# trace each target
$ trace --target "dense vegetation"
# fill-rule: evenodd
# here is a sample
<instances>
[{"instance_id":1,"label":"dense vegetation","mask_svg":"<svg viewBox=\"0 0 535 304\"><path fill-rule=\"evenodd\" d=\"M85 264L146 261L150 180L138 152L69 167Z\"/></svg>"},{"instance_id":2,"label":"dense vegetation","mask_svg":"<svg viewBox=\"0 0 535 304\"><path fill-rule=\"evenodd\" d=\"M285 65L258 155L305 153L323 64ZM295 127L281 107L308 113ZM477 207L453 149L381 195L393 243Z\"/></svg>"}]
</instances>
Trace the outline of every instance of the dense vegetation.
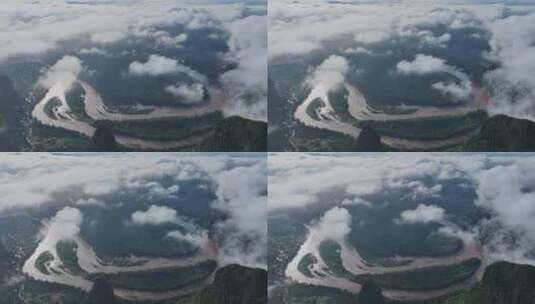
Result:
<instances>
[{"instance_id":1,"label":"dense vegetation","mask_svg":"<svg viewBox=\"0 0 535 304\"><path fill-rule=\"evenodd\" d=\"M453 284L461 282L471 277L480 266L481 260L473 258L454 265L430 267L411 271L390 273L375 275L362 275L353 279L360 282L370 279L374 281L383 288L387 288L405 290L419 290L438 289L447 287Z\"/></svg>"},{"instance_id":2,"label":"dense vegetation","mask_svg":"<svg viewBox=\"0 0 535 304\"><path fill-rule=\"evenodd\" d=\"M358 296L358 304L383 304L386 302L382 294L381 288L375 282L370 280L371 281L365 281L362 285L361 291Z\"/></svg>"},{"instance_id":3,"label":"dense vegetation","mask_svg":"<svg viewBox=\"0 0 535 304\"><path fill-rule=\"evenodd\" d=\"M325 262L329 268L329 270L334 276L340 277L351 278L353 275L344 268L342 260L340 254L341 247L337 242L329 240L324 240L326 241L321 242L319 247L319 251L322 258Z\"/></svg>"},{"instance_id":4,"label":"dense vegetation","mask_svg":"<svg viewBox=\"0 0 535 304\"><path fill-rule=\"evenodd\" d=\"M95 125L97 126L92 138L91 139L91 143L94 150L99 151L115 151L117 148L117 144L115 140L115 136L111 128L105 122L100 122Z\"/></svg>"},{"instance_id":5,"label":"dense vegetation","mask_svg":"<svg viewBox=\"0 0 535 304\"><path fill-rule=\"evenodd\" d=\"M169 140L180 140L196 136L205 136L222 118L221 113L214 113L198 117L186 118L169 118L148 120L130 121L115 121L110 123L110 127L117 133L143 139L168 141Z\"/></svg>"},{"instance_id":6,"label":"dense vegetation","mask_svg":"<svg viewBox=\"0 0 535 304\"><path fill-rule=\"evenodd\" d=\"M357 304L357 296L348 292L339 289L333 288L295 283L279 287L274 290L270 298L270 303L277 304L289 303L296 304Z\"/></svg>"},{"instance_id":7,"label":"dense vegetation","mask_svg":"<svg viewBox=\"0 0 535 304\"><path fill-rule=\"evenodd\" d=\"M0 75L0 151L19 151L25 143L22 124L23 108L24 101L17 93L10 78Z\"/></svg>"},{"instance_id":8,"label":"dense vegetation","mask_svg":"<svg viewBox=\"0 0 535 304\"><path fill-rule=\"evenodd\" d=\"M91 143L91 139L75 132L69 131L62 128L52 127L43 125L34 119L33 118L30 129L32 150L37 151L91 151L94 149Z\"/></svg>"},{"instance_id":9,"label":"dense vegetation","mask_svg":"<svg viewBox=\"0 0 535 304\"><path fill-rule=\"evenodd\" d=\"M308 277L312 277L314 276L309 267L317 262L317 259L311 254L309 253L306 255L299 261L298 266L298 270L306 276Z\"/></svg>"},{"instance_id":10,"label":"dense vegetation","mask_svg":"<svg viewBox=\"0 0 535 304\"><path fill-rule=\"evenodd\" d=\"M361 152L379 152L383 151L383 146L381 142L381 138L379 134L375 130L372 126L364 125L362 128L360 133L356 141L356 151Z\"/></svg>"},{"instance_id":11,"label":"dense vegetation","mask_svg":"<svg viewBox=\"0 0 535 304\"><path fill-rule=\"evenodd\" d=\"M327 130L317 128L309 127L302 125L297 125L295 128L295 133L291 141L292 145L292 151L328 152L353 152L357 150L355 139L347 135Z\"/></svg>"},{"instance_id":12,"label":"dense vegetation","mask_svg":"<svg viewBox=\"0 0 535 304\"><path fill-rule=\"evenodd\" d=\"M66 269L71 273L75 275L83 275L84 272L79 265L78 260L77 251L77 247L78 247L76 243L72 241L61 241L57 243L56 248L58 256L61 260Z\"/></svg>"},{"instance_id":13,"label":"dense vegetation","mask_svg":"<svg viewBox=\"0 0 535 304\"><path fill-rule=\"evenodd\" d=\"M369 122L380 134L407 139L426 140L437 140L450 138L452 135L465 134L478 128L487 117L486 113L482 111L476 112L457 117L442 117L423 119L419 119L403 121L386 121L382 122L378 121Z\"/></svg>"},{"instance_id":14,"label":"dense vegetation","mask_svg":"<svg viewBox=\"0 0 535 304\"><path fill-rule=\"evenodd\" d=\"M249 268L237 265L231 265L222 268L217 271L213 284L201 291L187 298L179 300L176 304L265 304L267 300L267 270Z\"/></svg>"},{"instance_id":15,"label":"dense vegetation","mask_svg":"<svg viewBox=\"0 0 535 304\"><path fill-rule=\"evenodd\" d=\"M268 221L268 233L269 237L268 242L268 261L269 269L268 276L270 284L274 284L278 280L283 279L285 268L297 252L300 246L305 239L306 233L306 228L302 225L286 218L270 218Z\"/></svg>"},{"instance_id":16,"label":"dense vegetation","mask_svg":"<svg viewBox=\"0 0 535 304\"><path fill-rule=\"evenodd\" d=\"M7 301L1 303L18 304L47 304L51 303L72 304L86 304L83 300L87 298L87 294L81 290L58 284L42 282L31 280L26 280L19 286L19 291L13 299L6 299L2 293L2 301ZM96 302L90 302L89 304L93 304ZM116 304L118 303L109 302L112 304Z\"/></svg>"},{"instance_id":17,"label":"dense vegetation","mask_svg":"<svg viewBox=\"0 0 535 304\"><path fill-rule=\"evenodd\" d=\"M196 150L202 151L223 152L234 152L238 151L245 152L258 152L267 151L267 124L264 122L251 120L237 116L231 116L220 121L215 127L210 134Z\"/></svg>"},{"instance_id":18,"label":"dense vegetation","mask_svg":"<svg viewBox=\"0 0 535 304\"><path fill-rule=\"evenodd\" d=\"M502 115L497 115L485 121L477 135L465 144L459 146L456 150L463 151L482 151L486 152L497 151L509 151L514 152L531 151L535 151L535 123L528 120L517 119Z\"/></svg>"},{"instance_id":19,"label":"dense vegetation","mask_svg":"<svg viewBox=\"0 0 535 304\"><path fill-rule=\"evenodd\" d=\"M35 262L35 266L41 273L45 274L49 274L49 272L46 266L47 264L48 263L54 260L54 258L52 255L49 251L45 251L37 258Z\"/></svg>"},{"instance_id":20,"label":"dense vegetation","mask_svg":"<svg viewBox=\"0 0 535 304\"><path fill-rule=\"evenodd\" d=\"M118 303L118 302L114 294L112 286L103 278L98 278L95 282L92 289L88 295L85 304L114 304Z\"/></svg>"},{"instance_id":21,"label":"dense vegetation","mask_svg":"<svg viewBox=\"0 0 535 304\"><path fill-rule=\"evenodd\" d=\"M535 267L531 266L513 264L505 262L497 262L487 268L482 281L469 290L460 293L442 301L436 302L438 304L535 304Z\"/></svg>"},{"instance_id":22,"label":"dense vegetation","mask_svg":"<svg viewBox=\"0 0 535 304\"><path fill-rule=\"evenodd\" d=\"M67 103L71 109L72 113L79 119L83 121L92 122L92 119L85 113L84 94L85 92L83 88L79 83L75 83L68 92L66 92L65 98Z\"/></svg>"}]
</instances>

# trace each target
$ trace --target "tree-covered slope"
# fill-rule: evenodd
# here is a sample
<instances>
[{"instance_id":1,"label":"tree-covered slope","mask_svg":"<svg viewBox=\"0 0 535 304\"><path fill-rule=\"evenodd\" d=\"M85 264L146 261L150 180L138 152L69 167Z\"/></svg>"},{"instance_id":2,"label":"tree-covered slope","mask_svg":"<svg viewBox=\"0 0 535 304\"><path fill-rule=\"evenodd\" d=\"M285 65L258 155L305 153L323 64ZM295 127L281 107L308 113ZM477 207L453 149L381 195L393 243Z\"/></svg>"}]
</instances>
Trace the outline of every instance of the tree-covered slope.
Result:
<instances>
[{"instance_id":1,"label":"tree-covered slope","mask_svg":"<svg viewBox=\"0 0 535 304\"><path fill-rule=\"evenodd\" d=\"M448 299L437 303L438 304L535 304L535 267L526 265L520 265L503 262L498 262L493 264L486 269L484 277L482 281L468 291L463 292Z\"/></svg>"},{"instance_id":2,"label":"tree-covered slope","mask_svg":"<svg viewBox=\"0 0 535 304\"><path fill-rule=\"evenodd\" d=\"M115 304L119 302L114 295L113 289L111 285L103 278L98 278L95 282L93 287L89 293L85 302L85 304Z\"/></svg>"},{"instance_id":3,"label":"tree-covered slope","mask_svg":"<svg viewBox=\"0 0 535 304\"><path fill-rule=\"evenodd\" d=\"M497 115L487 119L476 136L466 143L460 146L458 150L465 151L483 151L487 152L496 151L509 151L513 152L530 151L535 151L535 123L528 120L517 119L502 115Z\"/></svg>"},{"instance_id":4,"label":"tree-covered slope","mask_svg":"<svg viewBox=\"0 0 535 304\"><path fill-rule=\"evenodd\" d=\"M217 124L209 137L203 141L198 150L202 151L225 152L262 152L267 150L267 124L264 122L251 120L236 116L233 116L226 118Z\"/></svg>"},{"instance_id":5,"label":"tree-covered slope","mask_svg":"<svg viewBox=\"0 0 535 304\"><path fill-rule=\"evenodd\" d=\"M267 271L260 269L256 269L235 265L231 265L222 268L217 271L214 282L208 287L194 295L188 298L179 300L176 304L265 304L267 300Z\"/></svg>"},{"instance_id":6,"label":"tree-covered slope","mask_svg":"<svg viewBox=\"0 0 535 304\"><path fill-rule=\"evenodd\" d=\"M385 304L385 300L382 294L382 291L380 287L375 282L371 281L366 281L362 286L362 288L358 296L358 304Z\"/></svg>"}]
</instances>

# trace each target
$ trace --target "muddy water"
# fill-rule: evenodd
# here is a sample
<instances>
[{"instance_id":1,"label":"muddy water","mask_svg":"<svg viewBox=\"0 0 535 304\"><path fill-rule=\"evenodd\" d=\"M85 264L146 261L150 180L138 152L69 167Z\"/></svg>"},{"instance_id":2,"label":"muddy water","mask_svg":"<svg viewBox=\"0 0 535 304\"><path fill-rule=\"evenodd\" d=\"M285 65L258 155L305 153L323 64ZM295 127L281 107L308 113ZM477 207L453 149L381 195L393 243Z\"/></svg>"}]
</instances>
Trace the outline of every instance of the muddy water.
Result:
<instances>
[{"instance_id":1,"label":"muddy water","mask_svg":"<svg viewBox=\"0 0 535 304\"><path fill-rule=\"evenodd\" d=\"M195 117L215 112L221 110L225 102L225 98L222 91L213 87L209 89L210 101L205 105L198 107L181 109L168 107L144 107L148 112L141 114L127 114L111 111L107 108L98 94L90 85L81 81L80 82L85 91L84 104L85 110L88 116L95 120L126 121L158 119L161 118L178 118ZM81 134L88 137L92 137L96 129L89 123L80 120L72 114L71 109L66 101L66 94L73 82L71 81L65 81L63 82L57 82L36 105L32 111L32 117L44 125L61 128ZM166 150L197 145L203 140L203 136L196 136L182 140L172 141L163 141L143 139L124 135L116 134L116 140L119 144L132 149L151 150ZM56 98L60 101L60 105L53 108L53 118L46 114L45 107Z\"/></svg>"},{"instance_id":2,"label":"muddy water","mask_svg":"<svg viewBox=\"0 0 535 304\"><path fill-rule=\"evenodd\" d=\"M85 91L85 111L88 116L95 120L125 121L158 119L163 118L183 118L200 116L212 113L221 110L224 103L224 95L220 90L213 87L209 89L209 94L210 98L209 102L204 105L197 107L184 108L162 107L144 106L143 109L146 113L138 113L128 114L111 111L104 103L98 94L88 83L80 81L79 83Z\"/></svg>"},{"instance_id":3,"label":"muddy water","mask_svg":"<svg viewBox=\"0 0 535 304\"><path fill-rule=\"evenodd\" d=\"M477 87L473 88L474 101L470 103L462 105L447 107L434 107L430 106L414 107L407 107L408 110L412 110L412 113L396 114L388 114L371 108L363 94L355 87L347 83L346 82L345 87L349 91L348 100L348 110L352 117L358 120L389 121L395 121L417 119L439 117L444 117L461 116L480 110L485 110L487 102L483 96L486 96L484 89Z\"/></svg>"},{"instance_id":4,"label":"muddy water","mask_svg":"<svg viewBox=\"0 0 535 304\"><path fill-rule=\"evenodd\" d=\"M205 243L201 248L197 255L191 257L171 259L165 258L153 258L133 257L138 261L142 261L142 263L130 266L117 266L104 264L98 257L91 246L77 236L73 240L78 246L77 254L79 265L83 270L90 274L99 273L111 273L134 272L152 271L165 268L194 266L201 262L212 260L217 260L217 248L210 242ZM71 274L67 271L57 253L56 249L56 245L61 239L51 233L48 223L43 222L42 234L44 236L33 253L25 262L23 268L23 273L36 280L69 286L81 289L87 292L91 290L93 283L84 277ZM162 292L151 292L132 290L120 288L114 288L114 293L119 297L127 300L136 301L157 301L172 298L191 293L204 288L212 283L214 275L213 273L201 282L192 286L188 286L184 288ZM34 265L37 259L43 252L49 252L53 255L53 260L45 265L48 274L42 272Z\"/></svg>"},{"instance_id":5,"label":"muddy water","mask_svg":"<svg viewBox=\"0 0 535 304\"><path fill-rule=\"evenodd\" d=\"M399 121L426 118L439 117L452 117L465 115L472 112L486 109L488 102L488 94L483 88L473 87L474 102L469 104L446 108L442 107L408 107L414 112L403 114L389 114L371 109L362 93L356 88L346 83L345 86L349 93L348 98L348 109L351 116L357 120L366 121ZM310 93L305 100L297 107L294 117L306 126L332 131L344 134L354 138L358 137L361 130L352 124L341 121L337 116L333 109L328 97L328 93L322 85L317 85ZM420 140L406 139L389 136L381 136L382 142L393 148L401 150L433 150L448 146L465 142L471 138L477 131L473 131L465 134L455 135L445 139L435 140ZM316 113L319 119L315 119L306 112L313 100L320 98L325 105L317 109Z\"/></svg>"}]
</instances>

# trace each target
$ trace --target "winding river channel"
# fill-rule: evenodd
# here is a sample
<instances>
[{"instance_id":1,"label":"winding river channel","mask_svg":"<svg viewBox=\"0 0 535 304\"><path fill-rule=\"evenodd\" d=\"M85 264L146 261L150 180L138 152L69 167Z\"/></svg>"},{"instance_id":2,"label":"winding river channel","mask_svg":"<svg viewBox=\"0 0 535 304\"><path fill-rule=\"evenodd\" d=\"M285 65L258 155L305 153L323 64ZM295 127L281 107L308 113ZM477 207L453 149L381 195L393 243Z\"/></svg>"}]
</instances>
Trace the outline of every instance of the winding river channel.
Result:
<instances>
[{"instance_id":1,"label":"winding river channel","mask_svg":"<svg viewBox=\"0 0 535 304\"><path fill-rule=\"evenodd\" d=\"M141 113L133 113L129 114L111 110L105 104L95 89L85 82L77 80L73 81L59 81L49 89L45 95L35 106L32 111L32 117L44 125L60 128L75 132L88 137L92 137L96 129L92 124L77 117L73 114L72 110L66 100L66 94L74 83L79 83L85 91L84 102L84 109L88 117L95 121L99 120L120 121L135 121L168 118L186 118L197 117L219 111L223 108L225 101L224 93L219 88L211 87L207 90L211 99L205 104L197 107L183 108L144 106ZM203 138L199 136L190 137L182 140L172 141L149 140L120 134L115 134L116 140L119 144L133 149L152 150L163 150L191 146L200 143ZM52 116L45 111L48 106L52 108ZM55 106L49 103L59 100L59 104Z\"/></svg>"},{"instance_id":2,"label":"winding river channel","mask_svg":"<svg viewBox=\"0 0 535 304\"><path fill-rule=\"evenodd\" d=\"M195 256L180 258L155 258L133 257L136 261L135 265L119 266L106 264L101 261L91 246L79 237L71 239L77 244L77 257L80 268L88 274L107 273L143 272L169 268L193 266L209 260L217 260L217 247L211 242L207 242L201 246L200 250ZM62 240L59 236L53 234L47 222L43 222L42 232L44 236L33 253L24 263L23 272L30 277L35 280L59 284L78 288L87 292L91 290L93 283L83 276L70 273L59 257L56 248L57 243ZM200 290L211 284L214 278L215 271L201 282L178 289L162 292L153 292L133 290L121 288L114 288L114 293L121 298L132 301L156 301L173 298ZM51 253L53 259L45 264L47 274L39 270L36 266L37 259L45 252Z\"/></svg>"},{"instance_id":3,"label":"winding river channel","mask_svg":"<svg viewBox=\"0 0 535 304\"><path fill-rule=\"evenodd\" d=\"M488 103L488 94L485 89L478 87L473 87L473 91L474 101L467 104L449 107L433 107L429 106L421 107L406 107L407 113L391 114L374 109L368 104L364 95L355 87L347 83L343 83L349 94L347 100L349 113L355 120L362 121L402 121L427 118L440 117L451 117L462 116L480 110L485 110ZM337 115L329 99L327 88L320 84L312 89L308 96L297 108L294 114L294 118L307 126L331 131L347 135L354 138L359 136L361 129L351 123L343 121ZM391 136L381 135L382 142L396 149L405 150L433 150L446 146L461 143L466 141L474 135L475 131L462 134L454 135L446 139L434 140L417 140L400 138ZM309 115L308 110L312 103L315 99L319 99L323 102L323 106L316 108L315 112L317 119Z\"/></svg>"},{"instance_id":4,"label":"winding river channel","mask_svg":"<svg viewBox=\"0 0 535 304\"><path fill-rule=\"evenodd\" d=\"M411 262L400 266L385 267L367 264L357 250L348 244L344 238L334 240L341 246L340 255L344 268L349 272L355 275L362 275L366 274L377 275L389 273L412 271L428 267L453 265L471 258L477 258L482 261L481 265L471 277L461 282L440 289L421 291L410 291L390 289L384 289L383 294L390 299L399 300L426 300L449 294L462 289L469 288L475 283L482 279L485 267L482 247L476 242L465 241L461 250L453 255L441 257L405 257ZM345 290L352 293L360 293L361 285L346 278L338 277L329 272L327 265L320 255L319 247L324 238L322 232L315 227L308 227L308 235L298 252L288 265L285 271L285 275L294 281L301 283L335 288ZM299 263L308 253L316 257L316 262L309 267L312 278L304 274L298 269Z\"/></svg>"}]
</instances>

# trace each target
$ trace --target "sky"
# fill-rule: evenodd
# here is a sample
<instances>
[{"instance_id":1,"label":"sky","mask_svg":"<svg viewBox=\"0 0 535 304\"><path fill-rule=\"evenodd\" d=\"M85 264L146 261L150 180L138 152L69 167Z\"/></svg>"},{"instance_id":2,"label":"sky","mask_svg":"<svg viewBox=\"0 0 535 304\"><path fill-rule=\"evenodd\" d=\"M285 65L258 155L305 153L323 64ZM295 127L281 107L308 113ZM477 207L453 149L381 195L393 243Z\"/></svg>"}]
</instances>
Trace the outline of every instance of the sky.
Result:
<instances>
[{"instance_id":1,"label":"sky","mask_svg":"<svg viewBox=\"0 0 535 304\"><path fill-rule=\"evenodd\" d=\"M417 39L419 44L437 49L447 49L452 41L452 32L467 29L478 29L479 35L472 38L486 40L490 46L490 51L481 51L480 58L496 62L496 68L484 75L484 82L490 91L492 99L488 111L491 115L504 114L514 117L535 120L535 105L532 101L535 96L535 78L532 73L535 69L535 1L470 1L466 0L452 1L441 0L381 1L271 0L269 16L269 62L278 63L325 51L327 43L331 49L336 38L344 42L345 49L338 50L340 56L357 53L378 56L381 50L380 46L392 39ZM448 93L460 99L467 98L472 84L463 66L453 66L435 54L419 53L400 61L393 72L404 73L417 73L424 75L440 72L446 72L458 78L459 83L434 83L433 89ZM435 27L443 28L445 33L438 35L428 29ZM352 66L343 67L351 73L357 73Z\"/></svg>"},{"instance_id":2,"label":"sky","mask_svg":"<svg viewBox=\"0 0 535 304\"><path fill-rule=\"evenodd\" d=\"M463 187L473 188L477 196L472 203L488 211L491 217L464 231L447 231L441 228L443 233L453 233L459 236L477 239L489 231L485 245L490 260L502 260L535 265L535 223L533 219L535 212L535 194L532 190L535 184L535 155L531 154L441 154L399 153L369 154L347 153L335 154L321 153L311 154L301 153L281 154L271 153L268 161L269 175L269 190L268 207L270 214L290 213L321 203L332 204L333 208L322 216L322 220L349 228L350 217L345 207L349 205L360 205L370 208L380 208L384 201L369 201L369 197L390 190L402 190L411 195L415 205L403 211L395 221L401 224L438 223L450 216L443 207L449 201L444 201L442 206L434 205L429 201L438 201L445 200L444 186L449 182L459 183L459 179L463 181ZM343 198L333 201L325 201L325 196L334 192ZM517 234L517 239L512 240L510 232ZM433 183L422 183L423 179Z\"/></svg>"},{"instance_id":3,"label":"sky","mask_svg":"<svg viewBox=\"0 0 535 304\"><path fill-rule=\"evenodd\" d=\"M195 1L179 0L94 1L78 0L74 1L54 0L41 1L25 0L8 0L0 2L0 67L14 61L33 60L49 52L61 52L67 41L75 48L77 44L81 45L78 50L65 50L65 55L75 57L79 54L97 54L103 56L109 55L109 49L117 44L145 40L153 49L153 56L158 56L158 48L181 48L189 38L185 33L175 34L162 29L181 26L188 30L198 30L206 28L217 28L228 34L227 39L230 51L220 55L225 61L239 63L236 69L223 74L219 80L223 86L229 102L223 112L228 115L238 115L257 120L267 120L265 76L267 72L267 22L265 1ZM195 88L178 87L170 92L195 93ZM174 61L175 66L180 63L180 58L166 58Z\"/></svg>"},{"instance_id":4,"label":"sky","mask_svg":"<svg viewBox=\"0 0 535 304\"><path fill-rule=\"evenodd\" d=\"M187 239L195 243L207 237L207 232L200 229L188 219L180 215L180 211L165 205L166 199L180 195L180 184L197 178L208 182L216 198L210 205L213 210L217 210L225 214L225 219L216 224L217 234L225 236L220 245L221 261L222 265L236 263L253 267L266 268L265 260L267 242L266 205L267 180L265 155L261 154L168 154L153 153L115 154L64 154L30 153L16 154L6 153L0 160L0 215L5 212L51 206L58 207L55 198L58 193L67 193L76 189L76 198L65 204L53 220L66 230L63 234L70 236L78 234L83 217L80 207L84 205L92 205L97 208L106 209L108 204L100 199L102 195L117 193L128 189L145 190L151 202L150 208L142 208L132 213L127 224L140 225L159 225L167 223L177 223L184 227L189 227L187 235L176 231L170 231L168 236ZM172 186L166 186L162 182L165 178L173 181Z\"/></svg>"}]
</instances>

